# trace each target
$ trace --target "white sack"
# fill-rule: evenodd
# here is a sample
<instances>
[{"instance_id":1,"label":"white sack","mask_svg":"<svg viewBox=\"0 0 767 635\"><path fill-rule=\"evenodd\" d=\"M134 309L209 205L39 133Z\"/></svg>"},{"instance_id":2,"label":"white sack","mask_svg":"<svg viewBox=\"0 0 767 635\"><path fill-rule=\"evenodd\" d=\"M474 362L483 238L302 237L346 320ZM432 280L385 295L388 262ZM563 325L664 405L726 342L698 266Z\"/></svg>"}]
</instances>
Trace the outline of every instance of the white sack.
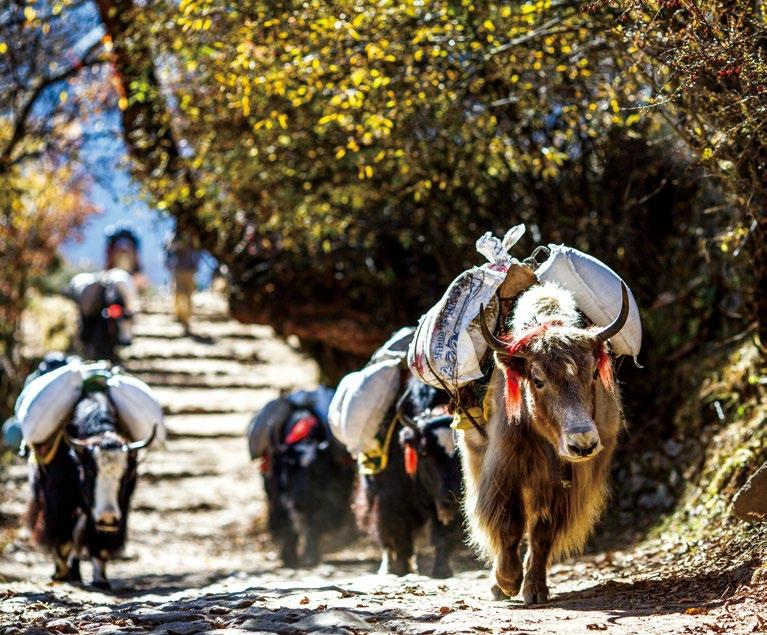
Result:
<instances>
[{"instance_id":1,"label":"white sack","mask_svg":"<svg viewBox=\"0 0 767 635\"><path fill-rule=\"evenodd\" d=\"M622 294L620 285L621 279L613 270L597 259L574 248L553 244L548 246L551 252L549 257L535 272L540 282L551 281L556 282L573 293L578 307L595 325L605 326L612 322L620 311ZM610 340L615 355L629 355L635 357L640 353L642 332L639 310L630 289L628 294L630 306L628 319L622 330Z\"/></svg>"},{"instance_id":2,"label":"white sack","mask_svg":"<svg viewBox=\"0 0 767 635\"><path fill-rule=\"evenodd\" d=\"M410 344L414 337L416 328L412 327L403 327L392 334L386 342L372 355L371 360L373 363L387 359L396 359L404 361L407 356L407 351Z\"/></svg>"},{"instance_id":3,"label":"white sack","mask_svg":"<svg viewBox=\"0 0 767 635\"><path fill-rule=\"evenodd\" d=\"M314 413L323 423L327 424L328 412L331 401L335 393L334 389L321 385L317 389L311 390L298 390L288 394L286 398L294 408L302 408L311 409Z\"/></svg>"},{"instance_id":4,"label":"white sack","mask_svg":"<svg viewBox=\"0 0 767 635\"><path fill-rule=\"evenodd\" d=\"M157 430L152 446L164 443L166 436L166 430L164 424L162 407L149 386L136 378L122 374L115 374L107 380L107 394L114 405L122 423L131 437L132 442L147 438L156 424Z\"/></svg>"},{"instance_id":5,"label":"white sack","mask_svg":"<svg viewBox=\"0 0 767 635\"><path fill-rule=\"evenodd\" d=\"M375 437L395 400L400 386L400 359L389 359L372 364L360 370L346 375L341 381L331 402L328 417L331 430L336 439L344 445L352 456L371 450L376 447Z\"/></svg>"},{"instance_id":6,"label":"white sack","mask_svg":"<svg viewBox=\"0 0 767 635\"><path fill-rule=\"evenodd\" d=\"M481 333L479 319L480 305L485 305L490 328L494 327L498 314L497 290L506 278L509 267L514 261L508 252L525 232L525 225L517 225L509 230L501 241L488 232L477 241L476 248L490 262L463 272L453 281L441 299L421 319L408 352L407 362L413 374L422 381L434 387L442 389L446 386L455 389L481 377L480 363L488 348Z\"/></svg>"},{"instance_id":7,"label":"white sack","mask_svg":"<svg viewBox=\"0 0 767 635\"><path fill-rule=\"evenodd\" d=\"M91 316L103 309L102 286L113 287L121 296L127 310L134 313L138 310L138 294L133 277L125 270L115 268L99 273L80 273L73 277L68 284L67 291L68 295L77 302L84 315Z\"/></svg>"},{"instance_id":8,"label":"white sack","mask_svg":"<svg viewBox=\"0 0 767 635\"><path fill-rule=\"evenodd\" d=\"M125 304L127 311L135 313L138 309L138 296L136 286L132 275L123 269L114 268L104 272L101 276L101 281L108 285L113 285L119 292Z\"/></svg>"},{"instance_id":9,"label":"white sack","mask_svg":"<svg viewBox=\"0 0 767 635\"><path fill-rule=\"evenodd\" d=\"M82 394L82 380L79 361L75 361L60 368L35 378L24 388L15 405L15 415L20 424L25 441L29 444L43 443L58 430Z\"/></svg>"},{"instance_id":10,"label":"white sack","mask_svg":"<svg viewBox=\"0 0 767 635\"><path fill-rule=\"evenodd\" d=\"M272 432L275 427L281 427L287 421L295 407L288 398L280 397L269 402L252 418L248 425L246 434L248 441L249 454L251 459L256 459L261 457L270 449Z\"/></svg>"},{"instance_id":11,"label":"white sack","mask_svg":"<svg viewBox=\"0 0 767 635\"><path fill-rule=\"evenodd\" d=\"M74 276L70 281L67 289L68 295L78 304L84 316L91 316L102 309L101 286L97 275L92 273L81 273Z\"/></svg>"}]
</instances>

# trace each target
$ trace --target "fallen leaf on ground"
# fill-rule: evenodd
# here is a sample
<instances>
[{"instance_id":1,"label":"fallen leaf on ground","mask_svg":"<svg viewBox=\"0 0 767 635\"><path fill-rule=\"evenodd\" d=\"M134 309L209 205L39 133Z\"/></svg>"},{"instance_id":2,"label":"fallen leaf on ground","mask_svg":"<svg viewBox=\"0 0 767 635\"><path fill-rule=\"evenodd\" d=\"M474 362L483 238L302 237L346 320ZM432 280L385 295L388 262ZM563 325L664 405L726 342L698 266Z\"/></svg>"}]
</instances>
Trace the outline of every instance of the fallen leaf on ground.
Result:
<instances>
[{"instance_id":1,"label":"fallen leaf on ground","mask_svg":"<svg viewBox=\"0 0 767 635\"><path fill-rule=\"evenodd\" d=\"M609 627L605 624L597 623L593 623L591 624L587 624L586 627L587 630L596 631L606 631Z\"/></svg>"}]
</instances>

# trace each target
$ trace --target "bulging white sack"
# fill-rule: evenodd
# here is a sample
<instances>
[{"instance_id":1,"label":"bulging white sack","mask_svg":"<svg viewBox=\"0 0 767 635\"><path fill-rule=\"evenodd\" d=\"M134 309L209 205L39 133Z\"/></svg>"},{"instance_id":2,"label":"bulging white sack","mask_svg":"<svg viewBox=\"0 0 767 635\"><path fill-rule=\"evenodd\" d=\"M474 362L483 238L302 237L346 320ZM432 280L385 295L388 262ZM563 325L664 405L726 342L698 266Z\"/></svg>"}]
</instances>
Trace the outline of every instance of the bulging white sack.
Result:
<instances>
[{"instance_id":1,"label":"bulging white sack","mask_svg":"<svg viewBox=\"0 0 767 635\"><path fill-rule=\"evenodd\" d=\"M246 433L250 458L255 459L262 457L270 448L273 429L283 426L294 410L294 406L288 397L280 397L267 403L249 422Z\"/></svg>"},{"instance_id":2,"label":"bulging white sack","mask_svg":"<svg viewBox=\"0 0 767 635\"><path fill-rule=\"evenodd\" d=\"M135 313L138 309L138 294L134 280L130 273L122 269L114 268L103 273L101 277L101 281L108 285L112 285L117 289L125 304L127 311Z\"/></svg>"},{"instance_id":3,"label":"bulging white sack","mask_svg":"<svg viewBox=\"0 0 767 635\"><path fill-rule=\"evenodd\" d=\"M495 293L504 281L510 266L515 260L507 253L525 232L525 225L517 225L509 230L501 241L488 232L477 241L476 248L490 262L464 272L453 281L441 299L421 318L408 352L407 362L413 374L422 381L434 387L442 389L446 386L455 389L481 377L480 363L487 349L480 327L479 312L481 304L486 307L490 328L496 324L498 313L498 303Z\"/></svg>"},{"instance_id":4,"label":"bulging white sack","mask_svg":"<svg viewBox=\"0 0 767 635\"><path fill-rule=\"evenodd\" d=\"M341 381L331 402L328 417L331 431L338 441L344 445L352 456L369 451L376 447L375 437L395 400L400 386L401 367L399 359L388 359L374 363L358 371L346 375Z\"/></svg>"},{"instance_id":5,"label":"bulging white sack","mask_svg":"<svg viewBox=\"0 0 767 635\"><path fill-rule=\"evenodd\" d=\"M100 273L81 273L74 276L70 281L67 288L68 295L77 302L84 315L90 316L102 310L104 299L102 295L103 286L112 287L119 293L128 311L135 313L138 309L138 293L132 276L122 269L114 268ZM108 297L106 301L112 301Z\"/></svg>"},{"instance_id":6,"label":"bulging white sack","mask_svg":"<svg viewBox=\"0 0 767 635\"><path fill-rule=\"evenodd\" d=\"M21 426L23 436L27 444L43 443L58 430L82 394L82 379L79 360L42 375L34 379L24 388L15 405L15 415Z\"/></svg>"},{"instance_id":7,"label":"bulging white sack","mask_svg":"<svg viewBox=\"0 0 767 635\"><path fill-rule=\"evenodd\" d=\"M407 356L408 347L413 339L416 329L413 327L403 327L392 334L386 342L372 355L371 360L373 363L387 359L396 359L404 361Z\"/></svg>"},{"instance_id":8,"label":"bulging white sack","mask_svg":"<svg viewBox=\"0 0 767 635\"><path fill-rule=\"evenodd\" d=\"M556 282L573 293L578 307L594 324L604 326L613 321L620 311L621 303L621 278L609 267L597 259L576 249L560 245L550 244L550 257L534 272L541 282L549 281ZM629 299L630 307L628 319L622 330L610 340L615 355L629 355L635 357L640 353L642 335L641 320L636 302L633 295L629 289Z\"/></svg>"},{"instance_id":9,"label":"bulging white sack","mask_svg":"<svg viewBox=\"0 0 767 635\"><path fill-rule=\"evenodd\" d=\"M76 302L85 316L91 316L102 309L102 299L101 295L102 287L99 283L98 274L90 273L81 273L74 276L70 281L67 290L69 296Z\"/></svg>"},{"instance_id":10,"label":"bulging white sack","mask_svg":"<svg viewBox=\"0 0 767 635\"><path fill-rule=\"evenodd\" d=\"M122 374L115 374L107 380L107 394L115 407L122 423L131 437L131 441L137 441L147 438L152 432L153 428L157 426L156 434L152 445L162 444L166 437L162 407L154 394L148 385L134 377Z\"/></svg>"}]
</instances>

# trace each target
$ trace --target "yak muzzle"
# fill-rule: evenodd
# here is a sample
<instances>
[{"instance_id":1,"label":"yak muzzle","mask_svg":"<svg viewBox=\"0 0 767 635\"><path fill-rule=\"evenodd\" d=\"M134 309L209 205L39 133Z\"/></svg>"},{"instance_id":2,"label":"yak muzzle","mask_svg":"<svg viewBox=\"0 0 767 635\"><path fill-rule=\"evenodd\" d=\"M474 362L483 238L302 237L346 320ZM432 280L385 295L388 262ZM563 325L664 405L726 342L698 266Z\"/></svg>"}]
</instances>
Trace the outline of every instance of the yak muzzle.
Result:
<instances>
[{"instance_id":1,"label":"yak muzzle","mask_svg":"<svg viewBox=\"0 0 767 635\"><path fill-rule=\"evenodd\" d=\"M597 455L603 448L599 435L595 425L582 425L566 428L563 434L560 450L562 457L572 462L588 460Z\"/></svg>"},{"instance_id":2,"label":"yak muzzle","mask_svg":"<svg viewBox=\"0 0 767 635\"><path fill-rule=\"evenodd\" d=\"M105 510L94 516L94 518L96 529L101 532L117 532L118 530L121 517L119 510Z\"/></svg>"}]
</instances>

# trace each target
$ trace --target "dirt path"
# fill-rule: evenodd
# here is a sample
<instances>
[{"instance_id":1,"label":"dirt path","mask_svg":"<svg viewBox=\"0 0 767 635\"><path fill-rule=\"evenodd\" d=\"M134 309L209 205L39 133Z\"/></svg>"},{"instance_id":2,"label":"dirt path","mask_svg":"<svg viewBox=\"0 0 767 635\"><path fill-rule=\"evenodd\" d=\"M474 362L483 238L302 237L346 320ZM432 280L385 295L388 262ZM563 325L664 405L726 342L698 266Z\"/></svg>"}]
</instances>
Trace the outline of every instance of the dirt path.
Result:
<instances>
[{"instance_id":1,"label":"dirt path","mask_svg":"<svg viewBox=\"0 0 767 635\"><path fill-rule=\"evenodd\" d=\"M721 576L666 577L661 573L674 554L632 551L593 555L554 567L551 578L552 604L543 608L524 608L519 601L497 602L487 601L487 573L470 560L456 577L441 582L412 574L402 579L375 575L377 552L365 539L342 539L344 547L328 553L325 563L309 571L282 570L264 530L265 506L257 466L249 463L242 434L250 413L285 387L314 385L316 367L264 327L247 327L228 321L220 304L208 298L194 327L197 337L184 337L160 304L150 305L137 323L137 341L126 353L126 366L156 387L167 411L170 437L165 450L151 452L143 465L130 523L130 541L123 559L109 566L116 592L108 594L48 581L53 566L47 557L30 549L18 521L26 495L26 466L18 462L2 475L0 502L0 556L0 633L172 633L183 635L207 631L224 634L256 632L547 633L714 633L759 632L767 627L763 604L753 592L739 591L738 582L748 582L750 570Z\"/></svg>"}]
</instances>

